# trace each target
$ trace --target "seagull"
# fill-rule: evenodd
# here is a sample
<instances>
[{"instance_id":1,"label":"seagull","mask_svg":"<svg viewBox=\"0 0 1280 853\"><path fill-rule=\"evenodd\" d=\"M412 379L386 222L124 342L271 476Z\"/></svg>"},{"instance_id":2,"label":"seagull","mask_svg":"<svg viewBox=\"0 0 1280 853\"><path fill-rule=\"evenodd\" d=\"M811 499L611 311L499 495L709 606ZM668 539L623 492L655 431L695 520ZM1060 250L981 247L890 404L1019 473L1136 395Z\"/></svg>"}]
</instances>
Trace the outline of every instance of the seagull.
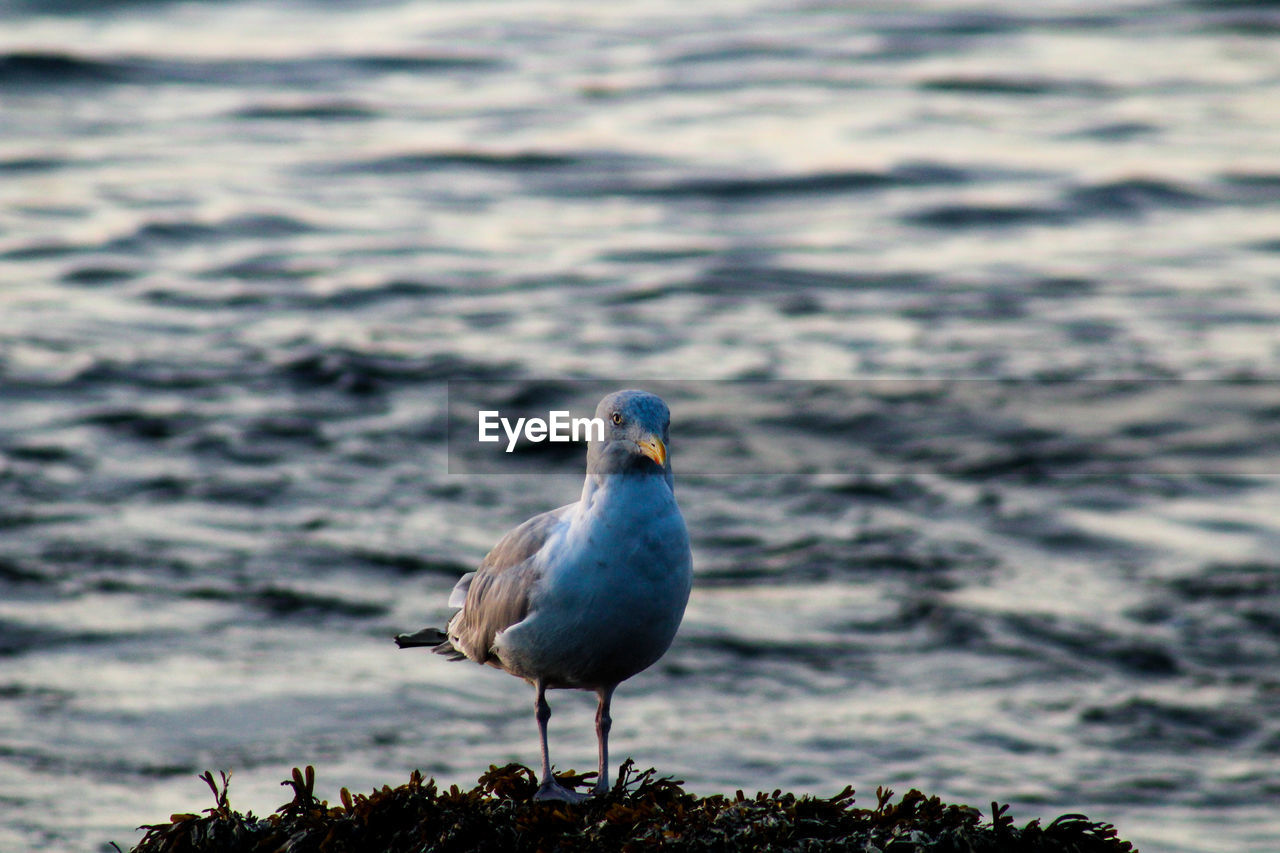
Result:
<instances>
[{"instance_id":1,"label":"seagull","mask_svg":"<svg viewBox=\"0 0 1280 853\"><path fill-rule=\"evenodd\" d=\"M465 574L453 589L448 606L458 608L444 631L432 627L395 637L400 648L426 646L449 659L490 665L526 680L536 689L535 712L541 747L541 780L534 799L578 802L588 797L560 785L551 772L547 728L551 712L545 696L547 689L568 688L594 691L598 698L596 721L599 762L594 794L609 791L608 739L612 696L618 684L652 665L667 651L683 617L691 587L691 553L686 525L676 502L668 450L670 415L667 405L652 393L625 389L606 396L595 410L604 427L603 439L589 442L585 480L579 501L532 517L506 534L486 556L477 571Z\"/></svg>"}]
</instances>

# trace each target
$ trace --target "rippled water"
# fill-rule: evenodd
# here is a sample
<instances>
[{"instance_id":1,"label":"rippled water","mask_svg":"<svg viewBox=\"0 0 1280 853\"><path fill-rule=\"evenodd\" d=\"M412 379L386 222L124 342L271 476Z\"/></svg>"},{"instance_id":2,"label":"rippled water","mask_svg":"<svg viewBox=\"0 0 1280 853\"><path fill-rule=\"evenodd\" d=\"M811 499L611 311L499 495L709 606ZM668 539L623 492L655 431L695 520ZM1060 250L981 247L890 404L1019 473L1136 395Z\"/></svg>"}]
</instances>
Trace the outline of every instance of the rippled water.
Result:
<instances>
[{"instance_id":1,"label":"rippled water","mask_svg":"<svg viewBox=\"0 0 1280 853\"><path fill-rule=\"evenodd\" d=\"M969 802L1012 801L1017 819L1077 811L1114 822L1145 851L1273 851L1280 842L1280 438L1280 333L1280 8L1273 2L838 3L665 3L597 8L565 3L199 3L0 2L0 849L88 850L136 840L135 826L208 804L197 771L233 767L232 803L264 813L280 803L289 767L314 762L325 795L401 781L412 767L464 784L493 762L537 759L529 689L502 675L395 650L391 635L444 618L448 587L512 524L577 496L574 452L522 454L508 476L449 474L448 379L489 379L512 405L584 404L574 377L617 388L663 379L752 380L748 385L693 383L672 392L674 456L698 577L683 630L665 661L622 687L615 705L615 753L713 790L910 787ZM553 755L561 767L594 765L590 696L554 696ZM903 386L806 380L909 379Z\"/></svg>"}]
</instances>

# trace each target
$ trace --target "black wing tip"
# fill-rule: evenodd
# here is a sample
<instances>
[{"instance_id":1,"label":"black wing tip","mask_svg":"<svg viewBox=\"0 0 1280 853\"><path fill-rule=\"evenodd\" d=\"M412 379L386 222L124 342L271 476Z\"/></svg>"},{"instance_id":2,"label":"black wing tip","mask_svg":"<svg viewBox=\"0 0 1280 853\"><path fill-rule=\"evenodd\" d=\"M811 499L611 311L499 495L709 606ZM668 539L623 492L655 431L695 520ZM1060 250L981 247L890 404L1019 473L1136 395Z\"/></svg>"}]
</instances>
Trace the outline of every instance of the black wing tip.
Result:
<instances>
[{"instance_id":1,"label":"black wing tip","mask_svg":"<svg viewBox=\"0 0 1280 853\"><path fill-rule=\"evenodd\" d=\"M413 633L396 635L395 642L400 649L428 647L435 653L455 661L466 659L466 655L454 646L446 633L434 628L426 628Z\"/></svg>"},{"instance_id":2,"label":"black wing tip","mask_svg":"<svg viewBox=\"0 0 1280 853\"><path fill-rule=\"evenodd\" d=\"M448 635L436 628L425 628L413 633L396 635L395 640L398 647L402 649L429 646L433 647L448 643Z\"/></svg>"}]
</instances>

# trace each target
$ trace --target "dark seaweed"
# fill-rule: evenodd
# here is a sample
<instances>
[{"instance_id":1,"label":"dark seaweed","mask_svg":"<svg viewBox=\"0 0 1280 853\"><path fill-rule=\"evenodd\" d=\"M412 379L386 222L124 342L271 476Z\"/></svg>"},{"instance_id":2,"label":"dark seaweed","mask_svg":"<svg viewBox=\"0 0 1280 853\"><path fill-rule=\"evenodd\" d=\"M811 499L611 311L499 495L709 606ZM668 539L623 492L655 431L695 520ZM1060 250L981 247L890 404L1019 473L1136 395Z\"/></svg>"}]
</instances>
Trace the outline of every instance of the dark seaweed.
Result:
<instances>
[{"instance_id":1,"label":"dark seaweed","mask_svg":"<svg viewBox=\"0 0 1280 853\"><path fill-rule=\"evenodd\" d=\"M215 805L202 815L174 814L169 823L150 826L133 853L243 853L287 850L293 853L468 851L635 851L658 848L673 851L881 851L885 853L1096 853L1136 853L1130 843L1118 839L1114 827L1076 814L1063 815L1044 827L1037 819L1018 829L1004 806L992 802L992 821L984 823L977 808L945 803L913 789L895 803L892 790L878 788L875 808L856 808L851 786L828 799L780 792L701 797L685 792L680 781L658 776L655 770L638 771L627 760L610 792L578 805L532 801L537 785L533 771L521 765L491 766L472 790L442 789L415 770L406 784L359 796L342 789L338 806L316 798L314 768L296 769L284 785L293 788L294 799L264 819L233 811L229 802L227 773L218 782L209 771L201 777L215 794ZM594 774L570 774L558 778L568 787L585 787Z\"/></svg>"}]
</instances>

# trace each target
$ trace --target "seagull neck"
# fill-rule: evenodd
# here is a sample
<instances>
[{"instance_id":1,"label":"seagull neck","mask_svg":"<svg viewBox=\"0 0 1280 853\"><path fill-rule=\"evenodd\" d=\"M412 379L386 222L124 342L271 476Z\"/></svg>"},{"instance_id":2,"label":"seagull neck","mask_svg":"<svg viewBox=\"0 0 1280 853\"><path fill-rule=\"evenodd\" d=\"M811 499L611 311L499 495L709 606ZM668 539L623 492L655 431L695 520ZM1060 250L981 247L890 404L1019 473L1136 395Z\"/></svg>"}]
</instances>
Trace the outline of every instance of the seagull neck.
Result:
<instances>
[{"instance_id":1,"label":"seagull neck","mask_svg":"<svg viewBox=\"0 0 1280 853\"><path fill-rule=\"evenodd\" d=\"M662 473L646 474L609 474L589 473L585 479L580 504L583 511L590 511L594 505L614 500L633 501L641 494L658 490L671 494L671 472L668 470Z\"/></svg>"}]
</instances>

